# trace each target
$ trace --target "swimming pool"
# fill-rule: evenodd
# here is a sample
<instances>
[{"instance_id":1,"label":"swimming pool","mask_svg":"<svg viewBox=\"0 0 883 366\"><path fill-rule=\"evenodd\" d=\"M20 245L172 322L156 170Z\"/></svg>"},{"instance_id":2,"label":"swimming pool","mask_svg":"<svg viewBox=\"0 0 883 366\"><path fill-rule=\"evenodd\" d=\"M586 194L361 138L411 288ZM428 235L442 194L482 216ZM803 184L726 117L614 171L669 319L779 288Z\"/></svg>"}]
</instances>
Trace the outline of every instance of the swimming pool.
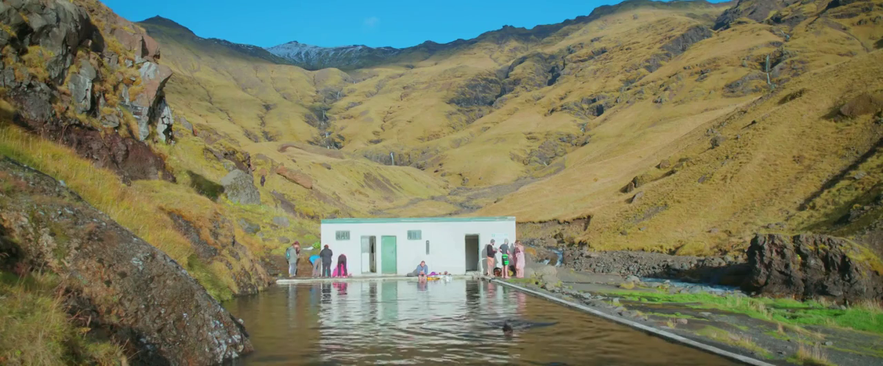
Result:
<instances>
[{"instance_id":1,"label":"swimming pool","mask_svg":"<svg viewBox=\"0 0 883 366\"><path fill-rule=\"evenodd\" d=\"M276 286L259 295L236 299L223 305L237 317L243 319L256 349L254 353L236 361L236 365L353 365L371 364L424 365L445 364L606 365L734 365L731 361L665 340L492 283L462 280L422 283L403 281L357 281L345 283L319 283ZM516 329L511 336L505 335L501 329L505 321Z\"/></svg>"}]
</instances>

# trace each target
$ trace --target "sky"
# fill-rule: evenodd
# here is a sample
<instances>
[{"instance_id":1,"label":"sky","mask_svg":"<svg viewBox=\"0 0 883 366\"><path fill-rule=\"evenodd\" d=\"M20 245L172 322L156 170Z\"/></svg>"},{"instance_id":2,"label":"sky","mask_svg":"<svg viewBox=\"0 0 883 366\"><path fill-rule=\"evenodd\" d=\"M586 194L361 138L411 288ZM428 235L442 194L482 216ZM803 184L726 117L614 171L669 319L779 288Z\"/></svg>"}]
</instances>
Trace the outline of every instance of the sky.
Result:
<instances>
[{"instance_id":1,"label":"sky","mask_svg":"<svg viewBox=\"0 0 883 366\"><path fill-rule=\"evenodd\" d=\"M557 23L583 15L588 15L597 6L618 3L618 0L557 0L553 1L521 0L430 0L423 1L379 0L344 1L340 0L234 0L156 0L144 1L122 0L101 0L121 16L131 21L139 21L158 15L176 21L203 38L219 38L234 42L268 47L292 41L327 47L357 44L374 47L389 46L400 48L412 46L431 40L438 43L446 43L460 38L467 39L473 38L484 32L498 29L505 25L530 28L536 25Z\"/></svg>"}]
</instances>

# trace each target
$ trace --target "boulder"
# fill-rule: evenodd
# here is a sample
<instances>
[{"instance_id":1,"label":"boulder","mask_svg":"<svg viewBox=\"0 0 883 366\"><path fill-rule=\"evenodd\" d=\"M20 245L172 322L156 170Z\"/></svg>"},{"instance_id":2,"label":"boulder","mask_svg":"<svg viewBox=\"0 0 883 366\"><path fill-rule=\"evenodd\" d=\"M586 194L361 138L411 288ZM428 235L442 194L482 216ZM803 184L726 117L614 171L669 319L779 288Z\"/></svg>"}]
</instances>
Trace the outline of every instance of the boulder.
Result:
<instances>
[{"instance_id":1,"label":"boulder","mask_svg":"<svg viewBox=\"0 0 883 366\"><path fill-rule=\"evenodd\" d=\"M272 220L274 224L278 226L283 228L287 228L290 226L290 222L288 218L279 216L278 217L274 217Z\"/></svg>"},{"instance_id":2,"label":"boulder","mask_svg":"<svg viewBox=\"0 0 883 366\"><path fill-rule=\"evenodd\" d=\"M866 299L883 300L883 263L868 249L841 238L822 235L799 235L791 237L783 235L770 234L762 235L758 234L752 241L748 250L748 264L750 272L742 285L743 290L776 297L792 296L804 299L818 298L822 297L841 301L845 300L852 302Z\"/></svg>"},{"instance_id":3,"label":"boulder","mask_svg":"<svg viewBox=\"0 0 883 366\"><path fill-rule=\"evenodd\" d=\"M873 95L867 92L859 95L843 105L839 111L841 115L851 118L855 118L863 115L875 113L883 109L883 98L879 95Z\"/></svg>"},{"instance_id":4,"label":"boulder","mask_svg":"<svg viewBox=\"0 0 883 366\"><path fill-rule=\"evenodd\" d=\"M223 178L220 183L224 188L224 192L229 200L234 203L245 204L261 204L260 193L254 184L253 177L239 169L235 169Z\"/></svg>"},{"instance_id":5,"label":"boulder","mask_svg":"<svg viewBox=\"0 0 883 366\"><path fill-rule=\"evenodd\" d=\"M72 280L64 282L65 306L70 314L78 314L70 320L105 335L122 347L130 358L127 363L134 365L205 365L220 364L249 352L253 349L244 328L177 263L160 250L138 237L91 206L51 177L7 159L0 160L0 170L5 180L22 189L6 190L0 203L0 232L11 239L0 245L0 258L17 262L21 268L38 268Z\"/></svg>"},{"instance_id":6,"label":"boulder","mask_svg":"<svg viewBox=\"0 0 883 366\"><path fill-rule=\"evenodd\" d=\"M310 177L298 170L290 169L283 166L277 167L276 173L287 179L292 182L297 184L307 189L312 189L313 185L313 181Z\"/></svg>"}]
</instances>

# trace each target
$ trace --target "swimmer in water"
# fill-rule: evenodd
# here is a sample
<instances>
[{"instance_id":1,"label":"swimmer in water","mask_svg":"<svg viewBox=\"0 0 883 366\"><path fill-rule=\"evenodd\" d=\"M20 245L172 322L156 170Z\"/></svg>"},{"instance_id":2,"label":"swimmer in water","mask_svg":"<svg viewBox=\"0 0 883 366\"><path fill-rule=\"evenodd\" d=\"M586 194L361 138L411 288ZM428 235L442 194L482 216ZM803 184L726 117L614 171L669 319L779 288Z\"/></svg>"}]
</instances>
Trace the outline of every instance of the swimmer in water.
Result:
<instances>
[{"instance_id":1,"label":"swimmer in water","mask_svg":"<svg viewBox=\"0 0 883 366\"><path fill-rule=\"evenodd\" d=\"M513 335L514 331L514 330L508 323L508 321L504 321L502 328L503 332L505 336L510 337Z\"/></svg>"},{"instance_id":2,"label":"swimmer in water","mask_svg":"<svg viewBox=\"0 0 883 366\"><path fill-rule=\"evenodd\" d=\"M546 327L556 325L558 322L535 322L523 320L513 319L507 319L502 322L502 328L505 335L507 332L507 328L511 333L515 330L524 330L534 328ZM499 322L489 322L488 324L494 327L500 327L501 325Z\"/></svg>"}]
</instances>

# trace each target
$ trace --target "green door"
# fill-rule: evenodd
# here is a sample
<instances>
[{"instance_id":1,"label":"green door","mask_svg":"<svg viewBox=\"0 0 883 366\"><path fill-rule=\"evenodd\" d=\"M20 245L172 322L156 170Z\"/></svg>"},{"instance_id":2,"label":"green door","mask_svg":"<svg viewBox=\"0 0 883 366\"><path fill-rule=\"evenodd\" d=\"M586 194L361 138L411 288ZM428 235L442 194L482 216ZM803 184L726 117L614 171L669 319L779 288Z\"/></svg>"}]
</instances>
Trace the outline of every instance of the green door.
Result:
<instances>
[{"instance_id":1,"label":"green door","mask_svg":"<svg viewBox=\"0 0 883 366\"><path fill-rule=\"evenodd\" d=\"M382 274L397 274L397 267L396 260L397 256L396 245L396 236L383 236L381 240L381 262L382 260L381 268Z\"/></svg>"}]
</instances>

